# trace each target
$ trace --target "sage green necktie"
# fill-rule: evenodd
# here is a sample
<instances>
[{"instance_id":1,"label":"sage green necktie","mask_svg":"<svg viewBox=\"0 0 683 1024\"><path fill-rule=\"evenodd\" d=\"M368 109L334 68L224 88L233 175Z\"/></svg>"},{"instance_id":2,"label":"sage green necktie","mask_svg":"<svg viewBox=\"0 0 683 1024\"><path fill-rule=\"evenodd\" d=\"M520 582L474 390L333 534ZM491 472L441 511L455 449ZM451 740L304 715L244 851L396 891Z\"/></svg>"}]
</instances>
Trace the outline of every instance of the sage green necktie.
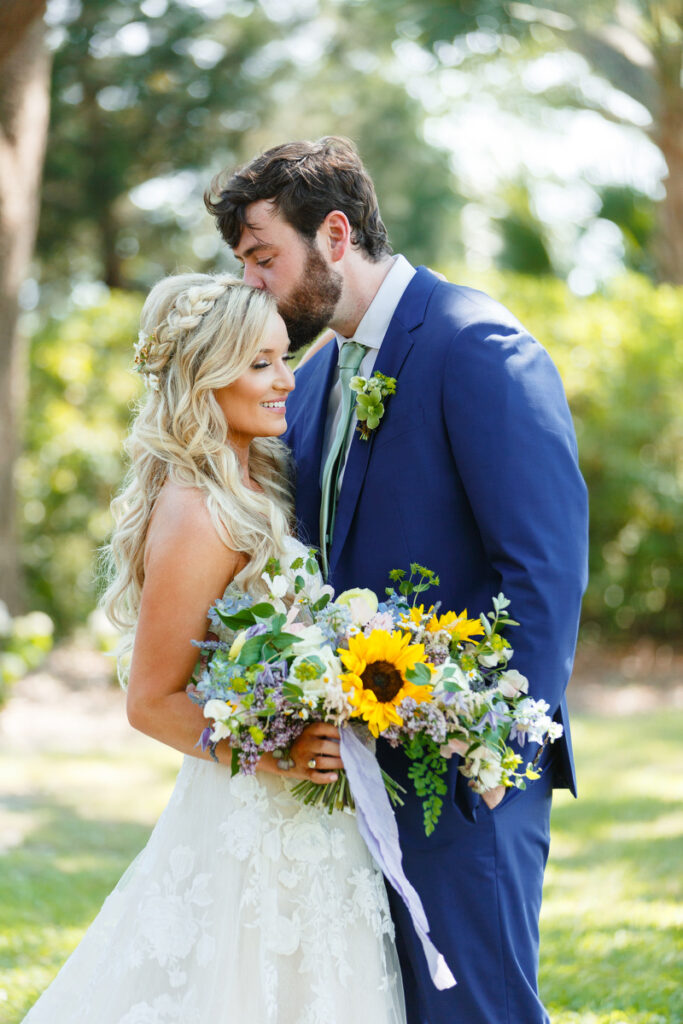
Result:
<instances>
[{"instance_id":1,"label":"sage green necktie","mask_svg":"<svg viewBox=\"0 0 683 1024\"><path fill-rule=\"evenodd\" d=\"M357 373L364 355L367 351L367 347L355 341L346 341L341 347L339 355L339 375L341 387L341 410L336 432L323 469L321 490L320 529L320 545L324 575L327 579L329 568L328 556L332 541L336 511L339 474L344 461L345 443L353 410L353 394L349 385L351 380Z\"/></svg>"}]
</instances>

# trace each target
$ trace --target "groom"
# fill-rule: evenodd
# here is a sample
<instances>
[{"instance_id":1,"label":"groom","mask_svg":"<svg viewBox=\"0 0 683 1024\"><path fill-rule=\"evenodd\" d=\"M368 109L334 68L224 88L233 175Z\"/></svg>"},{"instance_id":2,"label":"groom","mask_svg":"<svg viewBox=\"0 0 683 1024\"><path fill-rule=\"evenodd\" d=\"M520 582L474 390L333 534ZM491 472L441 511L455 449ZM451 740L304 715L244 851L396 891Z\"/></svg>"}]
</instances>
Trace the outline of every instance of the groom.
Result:
<instances>
[{"instance_id":1,"label":"groom","mask_svg":"<svg viewBox=\"0 0 683 1024\"><path fill-rule=\"evenodd\" d=\"M392 256L372 183L352 143L342 138L279 145L213 185L205 200L224 238L244 268L244 280L275 295L294 349L309 342L328 324L337 336L298 369L296 390L288 401L288 440L296 461L296 512L301 538L320 548L334 588L367 587L382 595L390 570L419 562L440 574L440 588L426 595L445 609L480 614L502 590L521 626L509 635L516 653L511 664L530 679L530 695L546 700L565 730L563 739L543 754L543 776L527 789L474 794L452 760L441 820L428 839L402 754L379 742L382 766L409 791L397 814L405 872L421 896L434 940L459 982L455 988L439 992L430 981L420 946L401 901L391 895L410 1024L540 1024L549 1020L537 993L538 925L553 786L576 789L564 692L571 670L586 572L587 493L578 468L575 436L560 379L546 352L507 310L480 292L446 283L422 266L415 270L402 255ZM366 377L377 371L396 379L396 388L368 441L357 433L348 381L356 372Z\"/></svg>"}]
</instances>

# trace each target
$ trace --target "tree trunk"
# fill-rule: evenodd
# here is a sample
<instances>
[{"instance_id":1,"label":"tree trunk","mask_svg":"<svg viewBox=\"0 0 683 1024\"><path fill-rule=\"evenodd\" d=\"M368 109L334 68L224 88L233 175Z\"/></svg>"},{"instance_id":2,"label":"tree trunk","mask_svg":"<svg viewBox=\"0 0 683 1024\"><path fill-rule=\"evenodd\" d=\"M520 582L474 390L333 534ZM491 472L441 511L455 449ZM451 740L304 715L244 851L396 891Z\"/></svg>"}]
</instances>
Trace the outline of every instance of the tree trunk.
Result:
<instances>
[{"instance_id":1,"label":"tree trunk","mask_svg":"<svg viewBox=\"0 0 683 1024\"><path fill-rule=\"evenodd\" d=\"M655 140L662 151L668 168L668 176L665 182L666 196L659 205L658 237L656 243L657 269L659 279L677 284L683 284L683 90L671 88L662 95L662 105L655 135Z\"/></svg>"},{"instance_id":2,"label":"tree trunk","mask_svg":"<svg viewBox=\"0 0 683 1024\"><path fill-rule=\"evenodd\" d=\"M0 45L0 596L13 612L20 608L20 564L16 526L16 506L13 475L18 448L18 429L24 389L24 347L18 331L18 294L30 266L37 225L40 182L48 124L49 104L49 56L44 45L43 3L36 3L32 2L8 3L0 20L4 45ZM6 45L11 33L13 45Z\"/></svg>"}]
</instances>

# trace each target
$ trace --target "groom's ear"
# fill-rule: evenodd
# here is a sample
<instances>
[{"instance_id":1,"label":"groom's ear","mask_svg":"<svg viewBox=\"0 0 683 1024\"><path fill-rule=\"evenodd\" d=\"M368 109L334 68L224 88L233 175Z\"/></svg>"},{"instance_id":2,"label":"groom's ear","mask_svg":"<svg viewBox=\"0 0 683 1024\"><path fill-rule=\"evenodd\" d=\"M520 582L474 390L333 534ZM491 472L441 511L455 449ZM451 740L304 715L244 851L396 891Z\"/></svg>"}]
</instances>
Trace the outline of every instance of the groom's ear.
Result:
<instances>
[{"instance_id":1,"label":"groom's ear","mask_svg":"<svg viewBox=\"0 0 683 1024\"><path fill-rule=\"evenodd\" d=\"M351 227L347 217L342 211L334 210L327 214L318 231L320 242L324 247L332 262L338 262L347 252L351 242Z\"/></svg>"}]
</instances>

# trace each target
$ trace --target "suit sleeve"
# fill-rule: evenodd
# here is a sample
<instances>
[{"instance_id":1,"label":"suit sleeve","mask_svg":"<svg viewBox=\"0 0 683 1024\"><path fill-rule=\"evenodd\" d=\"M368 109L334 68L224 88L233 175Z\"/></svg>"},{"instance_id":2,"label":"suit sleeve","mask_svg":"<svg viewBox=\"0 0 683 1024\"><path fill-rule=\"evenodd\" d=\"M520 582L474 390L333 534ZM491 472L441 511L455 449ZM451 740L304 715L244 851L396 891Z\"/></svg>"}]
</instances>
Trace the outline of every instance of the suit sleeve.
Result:
<instances>
[{"instance_id":1,"label":"suit sleeve","mask_svg":"<svg viewBox=\"0 0 683 1024\"><path fill-rule=\"evenodd\" d=\"M501 577L501 590L511 602L511 614L521 625L510 634L515 653L511 664L529 678L531 696L547 700L554 715L564 693L572 668L582 597L587 578L587 494L579 469L574 429L559 374L545 350L517 324L478 323L462 327L448 348L444 395L444 412L451 449L489 560Z\"/></svg>"}]
</instances>

